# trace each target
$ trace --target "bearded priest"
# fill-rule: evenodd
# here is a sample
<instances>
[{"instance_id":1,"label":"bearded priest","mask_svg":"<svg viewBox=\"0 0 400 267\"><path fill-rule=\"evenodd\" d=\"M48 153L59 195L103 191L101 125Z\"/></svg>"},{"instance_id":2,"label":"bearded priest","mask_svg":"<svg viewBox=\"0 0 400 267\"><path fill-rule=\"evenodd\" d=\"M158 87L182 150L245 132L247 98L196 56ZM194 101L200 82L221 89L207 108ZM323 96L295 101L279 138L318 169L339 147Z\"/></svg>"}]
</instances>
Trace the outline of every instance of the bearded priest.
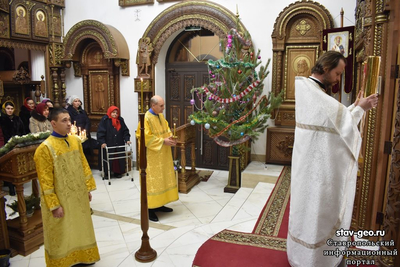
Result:
<instances>
[{"instance_id":1,"label":"bearded priest","mask_svg":"<svg viewBox=\"0 0 400 267\"><path fill-rule=\"evenodd\" d=\"M346 247L334 246L328 246L329 240L346 241L349 237L336 235L340 229L348 230L350 226L356 187L356 179L358 167L358 158L361 145L361 137L357 125L365 112L378 105L378 95L374 94L364 98L361 90L356 101L351 106L346 107L325 92L338 82L345 68L346 60L340 52L328 51L319 58L312 69L310 77L296 77L295 84L296 109L295 113L296 119L295 140L292 157L291 190L289 225L287 241L287 249L288 259L291 266L338 266L342 260L342 256L330 255L324 255L324 251L339 249L343 251Z\"/></svg>"}]
</instances>

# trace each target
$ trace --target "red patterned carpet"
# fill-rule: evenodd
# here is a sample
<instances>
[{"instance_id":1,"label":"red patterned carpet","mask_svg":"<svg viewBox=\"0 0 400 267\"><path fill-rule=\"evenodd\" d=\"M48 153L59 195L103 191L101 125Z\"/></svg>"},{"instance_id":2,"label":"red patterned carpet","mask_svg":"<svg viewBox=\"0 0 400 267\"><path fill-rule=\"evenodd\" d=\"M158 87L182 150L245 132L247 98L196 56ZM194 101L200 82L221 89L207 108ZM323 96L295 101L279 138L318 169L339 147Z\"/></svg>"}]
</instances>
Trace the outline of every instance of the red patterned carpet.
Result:
<instances>
[{"instance_id":1,"label":"red patterned carpet","mask_svg":"<svg viewBox=\"0 0 400 267\"><path fill-rule=\"evenodd\" d=\"M228 266L233 267L252 266L273 267L278 266L283 267L290 266L287 259L286 250L286 241L289 211L290 181L290 167L285 167L282 172L269 198L260 215L252 233L245 233L227 230L224 230L215 235L201 246L194 259L193 266L206 267L213 267Z\"/></svg>"},{"instance_id":2,"label":"red patterned carpet","mask_svg":"<svg viewBox=\"0 0 400 267\"><path fill-rule=\"evenodd\" d=\"M290 177L291 171L290 167L285 167L282 172L270 196L259 217L252 233L245 233L228 230L224 230L216 234L202 245L199 249L193 262L193 267L218 267L222 266L239 267L247 266L256 267L290 267L287 259L286 248L286 240L288 228L290 185ZM365 260L373 260L377 263L376 257L361 257ZM356 261L362 258L351 257L348 259ZM356 248L350 248L352 251ZM351 267L356 265L347 265ZM377 265L368 265L370 267ZM367 265L361 264L362 267Z\"/></svg>"}]
</instances>

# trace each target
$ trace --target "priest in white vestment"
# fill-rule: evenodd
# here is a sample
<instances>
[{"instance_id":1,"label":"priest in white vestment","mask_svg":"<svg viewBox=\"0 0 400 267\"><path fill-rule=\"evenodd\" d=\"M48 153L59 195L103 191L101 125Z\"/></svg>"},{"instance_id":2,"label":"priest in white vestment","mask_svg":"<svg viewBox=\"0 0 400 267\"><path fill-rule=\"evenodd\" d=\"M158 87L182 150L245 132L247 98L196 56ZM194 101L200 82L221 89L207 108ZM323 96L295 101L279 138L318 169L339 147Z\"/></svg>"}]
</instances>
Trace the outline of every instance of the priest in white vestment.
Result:
<instances>
[{"instance_id":1,"label":"priest in white vestment","mask_svg":"<svg viewBox=\"0 0 400 267\"><path fill-rule=\"evenodd\" d=\"M356 185L357 165L361 142L361 137L357 126L364 112L376 106L379 97L375 94L363 99L363 91L359 93L356 101L353 105L346 107L327 94L324 89L329 89L338 82L345 67L345 59L341 53L333 51L328 51L321 56L316 63L309 78L303 77L296 77L295 84L296 109L295 113L296 119L295 140L292 157L291 195L287 249L288 259L291 266L312 267L327 266L337 266L341 263L342 257L329 254L337 250L344 251L345 247L327 245L328 239L339 240L348 240L348 237L339 237L335 235L337 230L350 228Z\"/></svg>"}]
</instances>

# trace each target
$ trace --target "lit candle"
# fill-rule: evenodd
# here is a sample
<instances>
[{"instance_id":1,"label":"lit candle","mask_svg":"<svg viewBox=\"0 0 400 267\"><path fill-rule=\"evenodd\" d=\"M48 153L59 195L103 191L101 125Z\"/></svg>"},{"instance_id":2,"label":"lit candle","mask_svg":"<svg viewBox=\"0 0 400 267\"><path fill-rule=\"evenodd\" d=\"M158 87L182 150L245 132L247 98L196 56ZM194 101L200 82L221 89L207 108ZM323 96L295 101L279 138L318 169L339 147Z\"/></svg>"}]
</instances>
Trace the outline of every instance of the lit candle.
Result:
<instances>
[{"instance_id":1,"label":"lit candle","mask_svg":"<svg viewBox=\"0 0 400 267\"><path fill-rule=\"evenodd\" d=\"M176 135L176 123L174 123L174 138Z\"/></svg>"},{"instance_id":2,"label":"lit candle","mask_svg":"<svg viewBox=\"0 0 400 267\"><path fill-rule=\"evenodd\" d=\"M143 101L143 78L140 78L141 82L141 111L143 114L143 106L144 108Z\"/></svg>"}]
</instances>

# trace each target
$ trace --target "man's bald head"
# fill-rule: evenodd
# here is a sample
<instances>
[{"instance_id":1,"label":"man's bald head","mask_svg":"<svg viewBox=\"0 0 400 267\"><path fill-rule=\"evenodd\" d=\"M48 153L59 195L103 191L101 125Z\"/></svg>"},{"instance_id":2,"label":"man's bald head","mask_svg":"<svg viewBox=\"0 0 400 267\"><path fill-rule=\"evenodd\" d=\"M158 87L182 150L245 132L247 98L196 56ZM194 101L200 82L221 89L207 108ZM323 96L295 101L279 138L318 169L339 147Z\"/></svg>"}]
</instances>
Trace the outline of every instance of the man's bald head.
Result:
<instances>
[{"instance_id":1,"label":"man's bald head","mask_svg":"<svg viewBox=\"0 0 400 267\"><path fill-rule=\"evenodd\" d=\"M163 98L158 95L154 95L150 100L150 106L154 113L158 114L163 112L165 107L164 106L164 102Z\"/></svg>"}]
</instances>

